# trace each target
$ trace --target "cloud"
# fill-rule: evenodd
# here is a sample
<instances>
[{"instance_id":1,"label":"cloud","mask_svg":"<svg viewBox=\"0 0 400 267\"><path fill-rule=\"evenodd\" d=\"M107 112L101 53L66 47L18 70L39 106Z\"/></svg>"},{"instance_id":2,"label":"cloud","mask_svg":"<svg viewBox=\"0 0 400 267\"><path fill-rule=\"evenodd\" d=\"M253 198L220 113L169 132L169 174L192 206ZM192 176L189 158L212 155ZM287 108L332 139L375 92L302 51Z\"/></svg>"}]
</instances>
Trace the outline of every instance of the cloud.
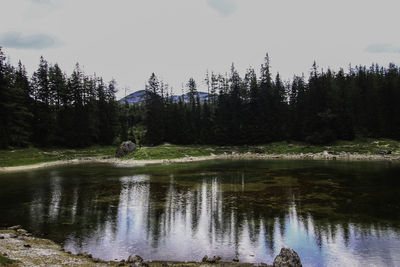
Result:
<instances>
[{"instance_id":1,"label":"cloud","mask_svg":"<svg viewBox=\"0 0 400 267\"><path fill-rule=\"evenodd\" d=\"M226 17L232 15L236 10L237 9L236 0L207 0L208 5L212 8L216 10L219 14Z\"/></svg>"},{"instance_id":2,"label":"cloud","mask_svg":"<svg viewBox=\"0 0 400 267\"><path fill-rule=\"evenodd\" d=\"M51 0L31 0L33 3L38 4L50 5L54 5L55 3L55 1Z\"/></svg>"},{"instance_id":3,"label":"cloud","mask_svg":"<svg viewBox=\"0 0 400 267\"><path fill-rule=\"evenodd\" d=\"M371 53L400 53L400 46L397 46L389 44L369 44L365 49L366 52Z\"/></svg>"},{"instance_id":4,"label":"cloud","mask_svg":"<svg viewBox=\"0 0 400 267\"><path fill-rule=\"evenodd\" d=\"M22 49L33 49L37 50L42 49L58 47L62 45L62 42L55 37L50 35L38 33L34 34L25 34L18 32L6 32L0 36L0 46L11 48Z\"/></svg>"}]
</instances>

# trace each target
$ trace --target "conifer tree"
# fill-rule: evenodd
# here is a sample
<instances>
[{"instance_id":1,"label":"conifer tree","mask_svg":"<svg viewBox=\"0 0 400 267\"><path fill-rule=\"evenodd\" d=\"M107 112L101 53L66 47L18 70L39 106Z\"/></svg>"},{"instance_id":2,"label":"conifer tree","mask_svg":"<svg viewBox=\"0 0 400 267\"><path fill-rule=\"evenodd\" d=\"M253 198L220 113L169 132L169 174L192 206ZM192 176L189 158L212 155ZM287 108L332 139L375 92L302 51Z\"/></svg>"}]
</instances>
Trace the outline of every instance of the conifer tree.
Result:
<instances>
[{"instance_id":1,"label":"conifer tree","mask_svg":"<svg viewBox=\"0 0 400 267\"><path fill-rule=\"evenodd\" d=\"M54 133L55 119L54 114L52 109L53 99L53 93L50 89L49 78L49 68L48 63L42 56L40 59L39 67L32 77L32 89L34 101L33 112L34 118L33 127L34 131L33 142L42 146L48 146L53 144L54 138Z\"/></svg>"},{"instance_id":2,"label":"conifer tree","mask_svg":"<svg viewBox=\"0 0 400 267\"><path fill-rule=\"evenodd\" d=\"M145 101L146 109L146 124L147 128L146 139L149 144L154 144L154 145L162 143L164 140L164 124L162 111L163 107L163 103L161 95L160 84L156 76L153 72L150 77L146 86L146 97Z\"/></svg>"}]
</instances>

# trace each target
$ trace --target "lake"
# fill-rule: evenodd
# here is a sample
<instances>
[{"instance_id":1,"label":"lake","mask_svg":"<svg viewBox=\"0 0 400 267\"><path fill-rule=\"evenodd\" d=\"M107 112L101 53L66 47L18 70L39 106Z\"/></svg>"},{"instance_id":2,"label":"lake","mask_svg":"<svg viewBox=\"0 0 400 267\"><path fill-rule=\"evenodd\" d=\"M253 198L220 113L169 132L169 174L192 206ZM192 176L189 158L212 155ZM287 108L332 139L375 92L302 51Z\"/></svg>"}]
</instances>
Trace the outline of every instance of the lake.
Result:
<instances>
[{"instance_id":1,"label":"lake","mask_svg":"<svg viewBox=\"0 0 400 267\"><path fill-rule=\"evenodd\" d=\"M400 164L388 162L300 161L276 160L220 160L191 163L137 167L118 167L107 164L77 164L20 172L0 173L0 227L19 224L36 235L54 240L73 253L88 252L104 260L125 259L133 252L149 260L200 261L204 255L220 255L223 260L230 261L237 255L241 262L266 262L271 264L282 247L289 247L298 252L304 266L400 266Z\"/></svg>"}]
</instances>

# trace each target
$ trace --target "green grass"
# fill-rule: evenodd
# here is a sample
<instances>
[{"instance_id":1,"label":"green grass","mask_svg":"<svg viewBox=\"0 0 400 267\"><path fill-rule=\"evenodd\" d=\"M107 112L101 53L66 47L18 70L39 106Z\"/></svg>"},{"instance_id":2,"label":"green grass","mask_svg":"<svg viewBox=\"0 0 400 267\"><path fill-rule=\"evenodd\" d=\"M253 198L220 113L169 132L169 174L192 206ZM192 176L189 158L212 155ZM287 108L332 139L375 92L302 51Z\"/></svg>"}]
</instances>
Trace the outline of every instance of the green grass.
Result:
<instances>
[{"instance_id":1,"label":"green grass","mask_svg":"<svg viewBox=\"0 0 400 267\"><path fill-rule=\"evenodd\" d=\"M17 262L17 261L10 259L1 255L0 256L0 266L7 266Z\"/></svg>"},{"instance_id":2,"label":"green grass","mask_svg":"<svg viewBox=\"0 0 400 267\"><path fill-rule=\"evenodd\" d=\"M190 157L208 156L212 154L220 154L224 152L216 147L206 146L182 146L167 144L153 147L144 147L135 151L135 152L124 157L124 159L128 159L133 158L139 160L162 159L172 159ZM228 147L224 149L228 151L230 150Z\"/></svg>"},{"instance_id":3,"label":"green grass","mask_svg":"<svg viewBox=\"0 0 400 267\"><path fill-rule=\"evenodd\" d=\"M257 146L262 149L267 153L280 154L320 153L324 151L328 151L333 154L348 153L352 153L365 154L370 155L379 154L378 151L385 151L390 150L393 155L400 155L400 142L392 140L386 139L360 139L352 141L338 141L330 145L309 145L304 143L298 142L276 142L266 145Z\"/></svg>"},{"instance_id":4,"label":"green grass","mask_svg":"<svg viewBox=\"0 0 400 267\"><path fill-rule=\"evenodd\" d=\"M94 146L92 147L75 149L55 148L42 149L34 148L29 148L10 150L0 150L0 167L17 166L31 165L34 164L54 161L70 159L87 158L95 158L115 156L116 147L112 146Z\"/></svg>"},{"instance_id":5,"label":"green grass","mask_svg":"<svg viewBox=\"0 0 400 267\"><path fill-rule=\"evenodd\" d=\"M347 153L370 154L368 155L378 154L378 151L387 150L392 151L392 155L400 155L400 142L387 139L360 139L353 141L339 141L331 145L324 145L320 146L314 145L310 145L300 142L276 142L264 145L250 146L204 146L196 145L182 146L167 144L154 147L144 147L131 154L124 157L124 159L129 159L133 158L139 160L164 159L172 159L188 157L208 156L212 154L217 155L225 153L229 154L233 153L252 153L283 154L320 153L324 151L328 151L333 154Z\"/></svg>"}]
</instances>

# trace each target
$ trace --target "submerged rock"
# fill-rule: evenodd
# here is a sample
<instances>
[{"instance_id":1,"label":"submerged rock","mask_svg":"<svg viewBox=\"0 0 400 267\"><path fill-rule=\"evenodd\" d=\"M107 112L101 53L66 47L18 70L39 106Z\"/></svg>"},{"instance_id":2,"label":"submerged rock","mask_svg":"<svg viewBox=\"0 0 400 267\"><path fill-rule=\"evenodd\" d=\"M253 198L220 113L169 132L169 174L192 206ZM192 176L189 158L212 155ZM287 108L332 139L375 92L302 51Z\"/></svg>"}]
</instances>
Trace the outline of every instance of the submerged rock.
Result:
<instances>
[{"instance_id":1,"label":"submerged rock","mask_svg":"<svg viewBox=\"0 0 400 267\"><path fill-rule=\"evenodd\" d=\"M302 267L301 260L300 262L300 258L298 255L293 249L289 248L282 248L279 254L275 258L273 263L273 267Z\"/></svg>"},{"instance_id":2,"label":"submerged rock","mask_svg":"<svg viewBox=\"0 0 400 267\"><path fill-rule=\"evenodd\" d=\"M117 150L116 153L116 157L119 158L133 152L134 152L135 148L136 150L136 145L132 142L130 141L126 141L122 143L121 144Z\"/></svg>"}]
</instances>

